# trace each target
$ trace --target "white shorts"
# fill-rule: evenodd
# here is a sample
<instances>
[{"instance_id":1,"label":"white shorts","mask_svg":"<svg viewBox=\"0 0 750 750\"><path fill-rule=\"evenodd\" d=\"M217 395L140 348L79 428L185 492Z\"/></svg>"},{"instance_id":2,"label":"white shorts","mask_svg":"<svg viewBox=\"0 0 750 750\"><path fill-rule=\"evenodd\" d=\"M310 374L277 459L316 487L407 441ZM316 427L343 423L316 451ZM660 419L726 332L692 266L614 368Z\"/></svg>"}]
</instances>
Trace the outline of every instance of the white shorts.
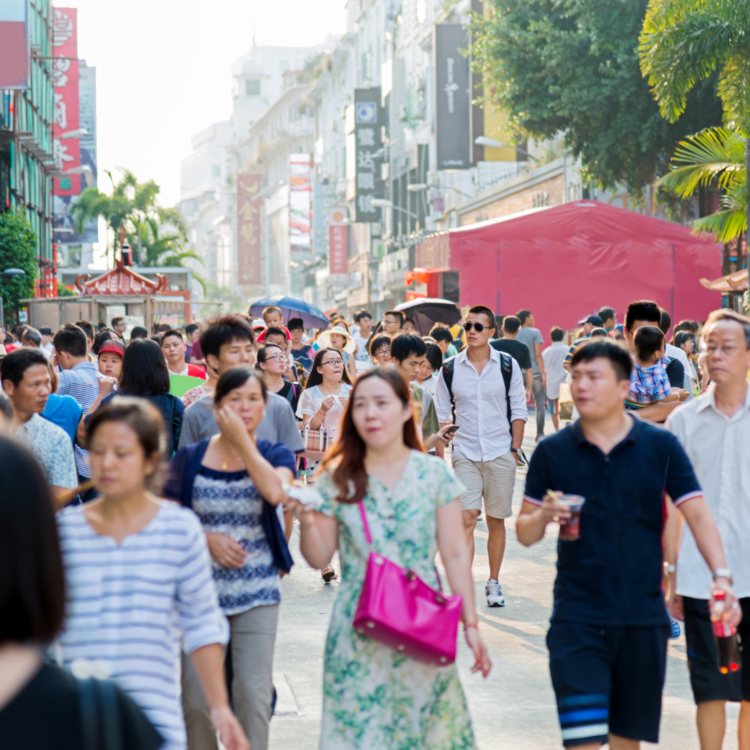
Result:
<instances>
[{"instance_id":1,"label":"white shorts","mask_svg":"<svg viewBox=\"0 0 750 750\"><path fill-rule=\"evenodd\" d=\"M511 451L490 461L483 462L470 460L454 449L452 456L452 464L456 475L466 488L466 492L461 496L461 506L463 510L481 510L483 497L487 516L499 519L509 518L512 514L512 502L515 483L517 464Z\"/></svg>"}]
</instances>

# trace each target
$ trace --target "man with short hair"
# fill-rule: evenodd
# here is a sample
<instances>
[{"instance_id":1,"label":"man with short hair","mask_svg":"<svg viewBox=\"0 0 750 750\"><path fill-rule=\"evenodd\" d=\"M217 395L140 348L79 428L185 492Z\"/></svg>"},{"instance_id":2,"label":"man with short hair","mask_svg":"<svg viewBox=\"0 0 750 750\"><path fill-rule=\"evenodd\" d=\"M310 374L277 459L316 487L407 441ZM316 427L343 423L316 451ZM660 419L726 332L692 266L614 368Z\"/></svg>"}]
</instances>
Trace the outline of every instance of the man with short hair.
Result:
<instances>
[{"instance_id":1,"label":"man with short hair","mask_svg":"<svg viewBox=\"0 0 750 750\"><path fill-rule=\"evenodd\" d=\"M41 345L51 356L54 351L54 347L52 343L53 332L51 328L47 327L41 327L39 330L42 340ZM0 344L2 344L1 340Z\"/></svg>"},{"instance_id":2,"label":"man with short hair","mask_svg":"<svg viewBox=\"0 0 750 750\"><path fill-rule=\"evenodd\" d=\"M287 327L291 337L291 354L296 364L300 365L304 368L305 376L309 375L314 360L315 352L312 346L304 342L304 321L300 318L293 318L289 320Z\"/></svg>"},{"instance_id":3,"label":"man with short hair","mask_svg":"<svg viewBox=\"0 0 750 750\"><path fill-rule=\"evenodd\" d=\"M89 361L95 362L95 358L90 355L90 351L94 343L95 333L93 325L89 321L83 320L75 321L75 325L79 327L85 334L87 341L87 356L89 357Z\"/></svg>"},{"instance_id":4,"label":"man with short hair","mask_svg":"<svg viewBox=\"0 0 750 750\"><path fill-rule=\"evenodd\" d=\"M29 348L21 348L7 354L0 362L0 382L13 407L12 433L33 452L44 472L52 491L56 497L77 486L78 482L72 444L68 435L63 429L41 417L51 392L51 380L47 359L41 351Z\"/></svg>"},{"instance_id":5,"label":"man with short hair","mask_svg":"<svg viewBox=\"0 0 750 750\"><path fill-rule=\"evenodd\" d=\"M23 332L22 342L23 346L38 349L49 359L51 355L42 346L42 338L40 332L30 326Z\"/></svg>"},{"instance_id":6,"label":"man with short hair","mask_svg":"<svg viewBox=\"0 0 750 750\"><path fill-rule=\"evenodd\" d=\"M405 315L402 311L394 310L385 311L383 318L383 331L389 336L394 337L400 333L405 319Z\"/></svg>"},{"instance_id":7,"label":"man with short hair","mask_svg":"<svg viewBox=\"0 0 750 750\"><path fill-rule=\"evenodd\" d=\"M124 337L127 326L126 319L121 316L116 316L112 318L111 323L112 328L120 339L124 342Z\"/></svg>"},{"instance_id":8,"label":"man with short hair","mask_svg":"<svg viewBox=\"0 0 750 750\"><path fill-rule=\"evenodd\" d=\"M185 337L186 341L185 360L189 365L192 360L192 347L195 342L199 340L200 334L200 326L194 322L185 326Z\"/></svg>"},{"instance_id":9,"label":"man with short hair","mask_svg":"<svg viewBox=\"0 0 750 750\"><path fill-rule=\"evenodd\" d=\"M474 534L483 499L489 535L487 542L490 572L485 591L488 606L504 606L505 602L498 578L506 544L505 520L512 515L512 502L517 465L528 415L523 378L520 366L513 358L492 348L489 343L496 330L495 315L488 307L478 305L470 308L464 323L467 345L466 349L444 365L439 374L435 394L436 410L441 427L451 424L453 414L458 429L453 436L454 446L452 461L455 473L467 489L461 500L463 522L472 561L474 553ZM506 379L511 386L506 390Z\"/></svg>"},{"instance_id":10,"label":"man with short hair","mask_svg":"<svg viewBox=\"0 0 750 750\"><path fill-rule=\"evenodd\" d=\"M546 372L542 355L543 338L541 332L534 327L534 319L532 313L528 310L520 310L516 316L521 321L521 328L516 337L518 341L524 343L528 348L531 360L533 377L532 384L532 391L535 405L536 425L536 440L540 441L544 437L545 423L546 390Z\"/></svg>"},{"instance_id":11,"label":"man with short hair","mask_svg":"<svg viewBox=\"0 0 750 750\"><path fill-rule=\"evenodd\" d=\"M195 401L185 410L179 446L188 445L217 434L218 430L213 407L213 392L220 376L233 367L250 365L254 360L254 337L252 329L247 322L236 316L225 316L212 322L201 335L200 341L213 382L207 382L206 387L208 394ZM293 452L301 452L304 446L294 414L288 400L273 393L268 393L265 414L256 431L256 437L274 443L284 442ZM190 390L184 397L191 396Z\"/></svg>"},{"instance_id":12,"label":"man with short hair","mask_svg":"<svg viewBox=\"0 0 750 750\"><path fill-rule=\"evenodd\" d=\"M614 330L616 323L616 314L614 309L603 305L598 312L598 317L601 319L602 323L601 327L605 329L608 333Z\"/></svg>"},{"instance_id":13,"label":"man with short hair","mask_svg":"<svg viewBox=\"0 0 750 750\"><path fill-rule=\"evenodd\" d=\"M434 325L430 332L429 336L433 339L442 352L444 359L456 356L458 353L453 343L454 339L450 329L443 324L437 324Z\"/></svg>"},{"instance_id":14,"label":"man with short hair","mask_svg":"<svg viewBox=\"0 0 750 750\"><path fill-rule=\"evenodd\" d=\"M527 547L541 541L550 522L565 525L574 518L564 496L578 496L586 499L567 533L576 541L559 540L552 622L546 639L564 746L595 750L608 741L611 750L638 750L641 741L657 743L670 627L662 591L662 540L665 494L682 512L714 577L713 589L725 591L729 624L737 624L740 614L726 565L722 542L688 458L678 440L667 431L633 417L623 409L630 388L631 358L621 346L604 338L581 347L573 356L571 393L580 416L574 424L539 443L530 461L522 507L516 525L518 540ZM712 595L710 574L705 582L705 597Z\"/></svg>"},{"instance_id":15,"label":"man with short hair","mask_svg":"<svg viewBox=\"0 0 750 750\"><path fill-rule=\"evenodd\" d=\"M134 340L143 339L148 339L148 330L144 327L140 326L136 326L131 330L130 339L131 344Z\"/></svg>"},{"instance_id":16,"label":"man with short hair","mask_svg":"<svg viewBox=\"0 0 750 750\"><path fill-rule=\"evenodd\" d=\"M71 395L81 407L84 416L91 409L100 393L100 383L98 366L90 361L87 352L87 339L83 330L76 324L67 324L53 336L56 360L62 371L58 375L58 395ZM79 480L81 484L91 478L89 452L76 443L74 449ZM94 490L90 490L83 494L83 500L92 499L96 494Z\"/></svg>"},{"instance_id":17,"label":"man with short hair","mask_svg":"<svg viewBox=\"0 0 750 750\"><path fill-rule=\"evenodd\" d=\"M203 368L193 364L188 364L185 360L185 344L181 332L175 329L170 329L162 334L160 345L166 361L170 373L170 377L174 375L187 376L206 379L206 374Z\"/></svg>"},{"instance_id":18,"label":"man with short hair","mask_svg":"<svg viewBox=\"0 0 750 750\"><path fill-rule=\"evenodd\" d=\"M415 408L415 422L425 450L429 452L435 449L441 458L443 454L443 446L448 444L448 440L443 440L442 436L449 427L441 428L435 409L432 394L421 387L416 381L416 375L426 359L426 345L419 336L403 333L393 338L391 342L391 360L396 369L410 386L412 391L412 398Z\"/></svg>"},{"instance_id":19,"label":"man with short hair","mask_svg":"<svg viewBox=\"0 0 750 750\"><path fill-rule=\"evenodd\" d=\"M746 377L750 366L750 319L731 310L717 310L709 315L703 333L706 349L706 366L711 383L705 393L673 412L665 425L678 439L692 462L709 510L715 520L724 546L726 561L744 615L738 628L742 644L750 643L750 549L747 544L750 533L750 485L747 480L750 439L750 388ZM669 578L669 602L672 615L684 620L691 685L697 707L697 725L701 750L720 750L725 737L725 702L739 702L738 747L745 750L750 734L750 664L745 660L738 672L723 674L717 669L717 652L709 611L709 601L712 572L700 553L696 538L690 529L685 529L680 540L679 520L676 516L668 525L671 539L665 539L666 567Z\"/></svg>"},{"instance_id":20,"label":"man with short hair","mask_svg":"<svg viewBox=\"0 0 750 750\"><path fill-rule=\"evenodd\" d=\"M531 359L529 349L524 343L516 340L517 335L520 329L521 325L520 319L515 316L505 316L502 324L503 338L493 340L489 345L498 351L505 352L514 358L525 373L526 387L526 397L528 402L531 396L533 385L533 372Z\"/></svg>"},{"instance_id":21,"label":"man with short hair","mask_svg":"<svg viewBox=\"0 0 750 750\"><path fill-rule=\"evenodd\" d=\"M355 355L355 364L358 371L370 369L371 362L368 350L368 345L372 332L373 321L370 312L366 310L360 310L355 314L354 319L359 328L358 332L352 337L357 347Z\"/></svg>"}]
</instances>

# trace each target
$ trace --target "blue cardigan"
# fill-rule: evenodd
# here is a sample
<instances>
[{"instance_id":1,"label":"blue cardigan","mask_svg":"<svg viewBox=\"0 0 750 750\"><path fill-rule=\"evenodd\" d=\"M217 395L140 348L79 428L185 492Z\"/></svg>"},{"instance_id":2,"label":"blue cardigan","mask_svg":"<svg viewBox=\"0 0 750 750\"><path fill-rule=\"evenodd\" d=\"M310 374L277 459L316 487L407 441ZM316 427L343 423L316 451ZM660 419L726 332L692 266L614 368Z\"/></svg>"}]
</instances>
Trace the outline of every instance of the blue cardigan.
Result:
<instances>
[{"instance_id":1,"label":"blue cardigan","mask_svg":"<svg viewBox=\"0 0 750 750\"><path fill-rule=\"evenodd\" d=\"M170 463L167 481L163 493L165 497L180 502L183 506L191 508L194 483L209 443L209 438L180 448ZM262 525L271 550L274 563L278 570L288 573L294 564L285 537L284 531L280 523L274 506L263 500ZM263 443L272 446L267 441L259 441L259 449Z\"/></svg>"}]
</instances>

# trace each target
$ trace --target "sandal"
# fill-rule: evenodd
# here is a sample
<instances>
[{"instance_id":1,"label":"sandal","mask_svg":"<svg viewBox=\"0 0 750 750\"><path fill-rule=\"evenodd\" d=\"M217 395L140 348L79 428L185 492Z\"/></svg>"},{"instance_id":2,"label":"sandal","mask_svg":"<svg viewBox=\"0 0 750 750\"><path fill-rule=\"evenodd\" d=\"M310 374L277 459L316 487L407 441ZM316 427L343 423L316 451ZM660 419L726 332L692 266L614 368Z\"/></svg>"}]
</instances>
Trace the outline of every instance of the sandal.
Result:
<instances>
[{"instance_id":1,"label":"sandal","mask_svg":"<svg viewBox=\"0 0 750 750\"><path fill-rule=\"evenodd\" d=\"M334 568L330 565L325 568L321 570L322 578L326 584L333 580L337 580L337 575Z\"/></svg>"}]
</instances>

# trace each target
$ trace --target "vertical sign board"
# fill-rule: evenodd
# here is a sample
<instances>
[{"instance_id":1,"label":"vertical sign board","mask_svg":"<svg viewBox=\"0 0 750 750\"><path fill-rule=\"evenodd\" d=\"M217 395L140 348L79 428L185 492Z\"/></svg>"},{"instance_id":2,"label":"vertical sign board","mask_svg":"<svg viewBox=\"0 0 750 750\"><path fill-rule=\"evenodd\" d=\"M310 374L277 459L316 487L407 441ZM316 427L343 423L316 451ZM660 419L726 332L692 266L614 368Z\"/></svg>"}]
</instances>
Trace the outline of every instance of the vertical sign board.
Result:
<instances>
[{"instance_id":1,"label":"vertical sign board","mask_svg":"<svg viewBox=\"0 0 750 750\"><path fill-rule=\"evenodd\" d=\"M346 287L348 280L348 225L345 210L341 208L330 209L329 222L329 283L333 286Z\"/></svg>"},{"instance_id":2,"label":"vertical sign board","mask_svg":"<svg viewBox=\"0 0 750 750\"><path fill-rule=\"evenodd\" d=\"M61 139L64 133L78 130L80 126L79 115L79 66L77 46L77 8L55 8L53 19L53 50L52 73L54 92L53 117L53 146L54 156L63 173L71 169L80 167L80 143L78 138ZM81 174L67 175L54 179L54 195L69 198L81 194Z\"/></svg>"},{"instance_id":3,"label":"vertical sign board","mask_svg":"<svg viewBox=\"0 0 750 750\"><path fill-rule=\"evenodd\" d=\"M324 256L328 254L330 210L339 202L336 192L336 184L316 181L314 185L313 234L313 253L317 256Z\"/></svg>"},{"instance_id":4,"label":"vertical sign board","mask_svg":"<svg viewBox=\"0 0 750 750\"><path fill-rule=\"evenodd\" d=\"M290 189L289 196L290 244L292 252L310 252L312 248L312 188L311 177L313 162L311 155L307 154L291 153L290 158Z\"/></svg>"},{"instance_id":5,"label":"vertical sign board","mask_svg":"<svg viewBox=\"0 0 750 750\"><path fill-rule=\"evenodd\" d=\"M381 127L382 127L381 90L380 86L367 89L355 89L355 119L354 128L356 163L355 223L373 223L381 221L381 209L373 206L371 202L373 198L382 198L384 194L384 186L382 178L382 165L384 158Z\"/></svg>"},{"instance_id":6,"label":"vertical sign board","mask_svg":"<svg viewBox=\"0 0 750 750\"><path fill-rule=\"evenodd\" d=\"M470 68L468 58L461 54L460 50L468 46L467 30L459 24L442 24L435 27L436 125L437 157L437 166L439 170L449 169L454 170L471 168L471 116Z\"/></svg>"},{"instance_id":7,"label":"vertical sign board","mask_svg":"<svg viewBox=\"0 0 750 750\"><path fill-rule=\"evenodd\" d=\"M257 285L262 284L261 242L261 216L260 201L255 198L260 193L261 185L261 174L237 174L237 183L236 219L237 225L237 267L236 284L241 285Z\"/></svg>"},{"instance_id":8,"label":"vertical sign board","mask_svg":"<svg viewBox=\"0 0 750 750\"><path fill-rule=\"evenodd\" d=\"M0 89L29 89L30 71L30 42L28 13L29 9L29 0L1 0L0 5Z\"/></svg>"}]
</instances>

